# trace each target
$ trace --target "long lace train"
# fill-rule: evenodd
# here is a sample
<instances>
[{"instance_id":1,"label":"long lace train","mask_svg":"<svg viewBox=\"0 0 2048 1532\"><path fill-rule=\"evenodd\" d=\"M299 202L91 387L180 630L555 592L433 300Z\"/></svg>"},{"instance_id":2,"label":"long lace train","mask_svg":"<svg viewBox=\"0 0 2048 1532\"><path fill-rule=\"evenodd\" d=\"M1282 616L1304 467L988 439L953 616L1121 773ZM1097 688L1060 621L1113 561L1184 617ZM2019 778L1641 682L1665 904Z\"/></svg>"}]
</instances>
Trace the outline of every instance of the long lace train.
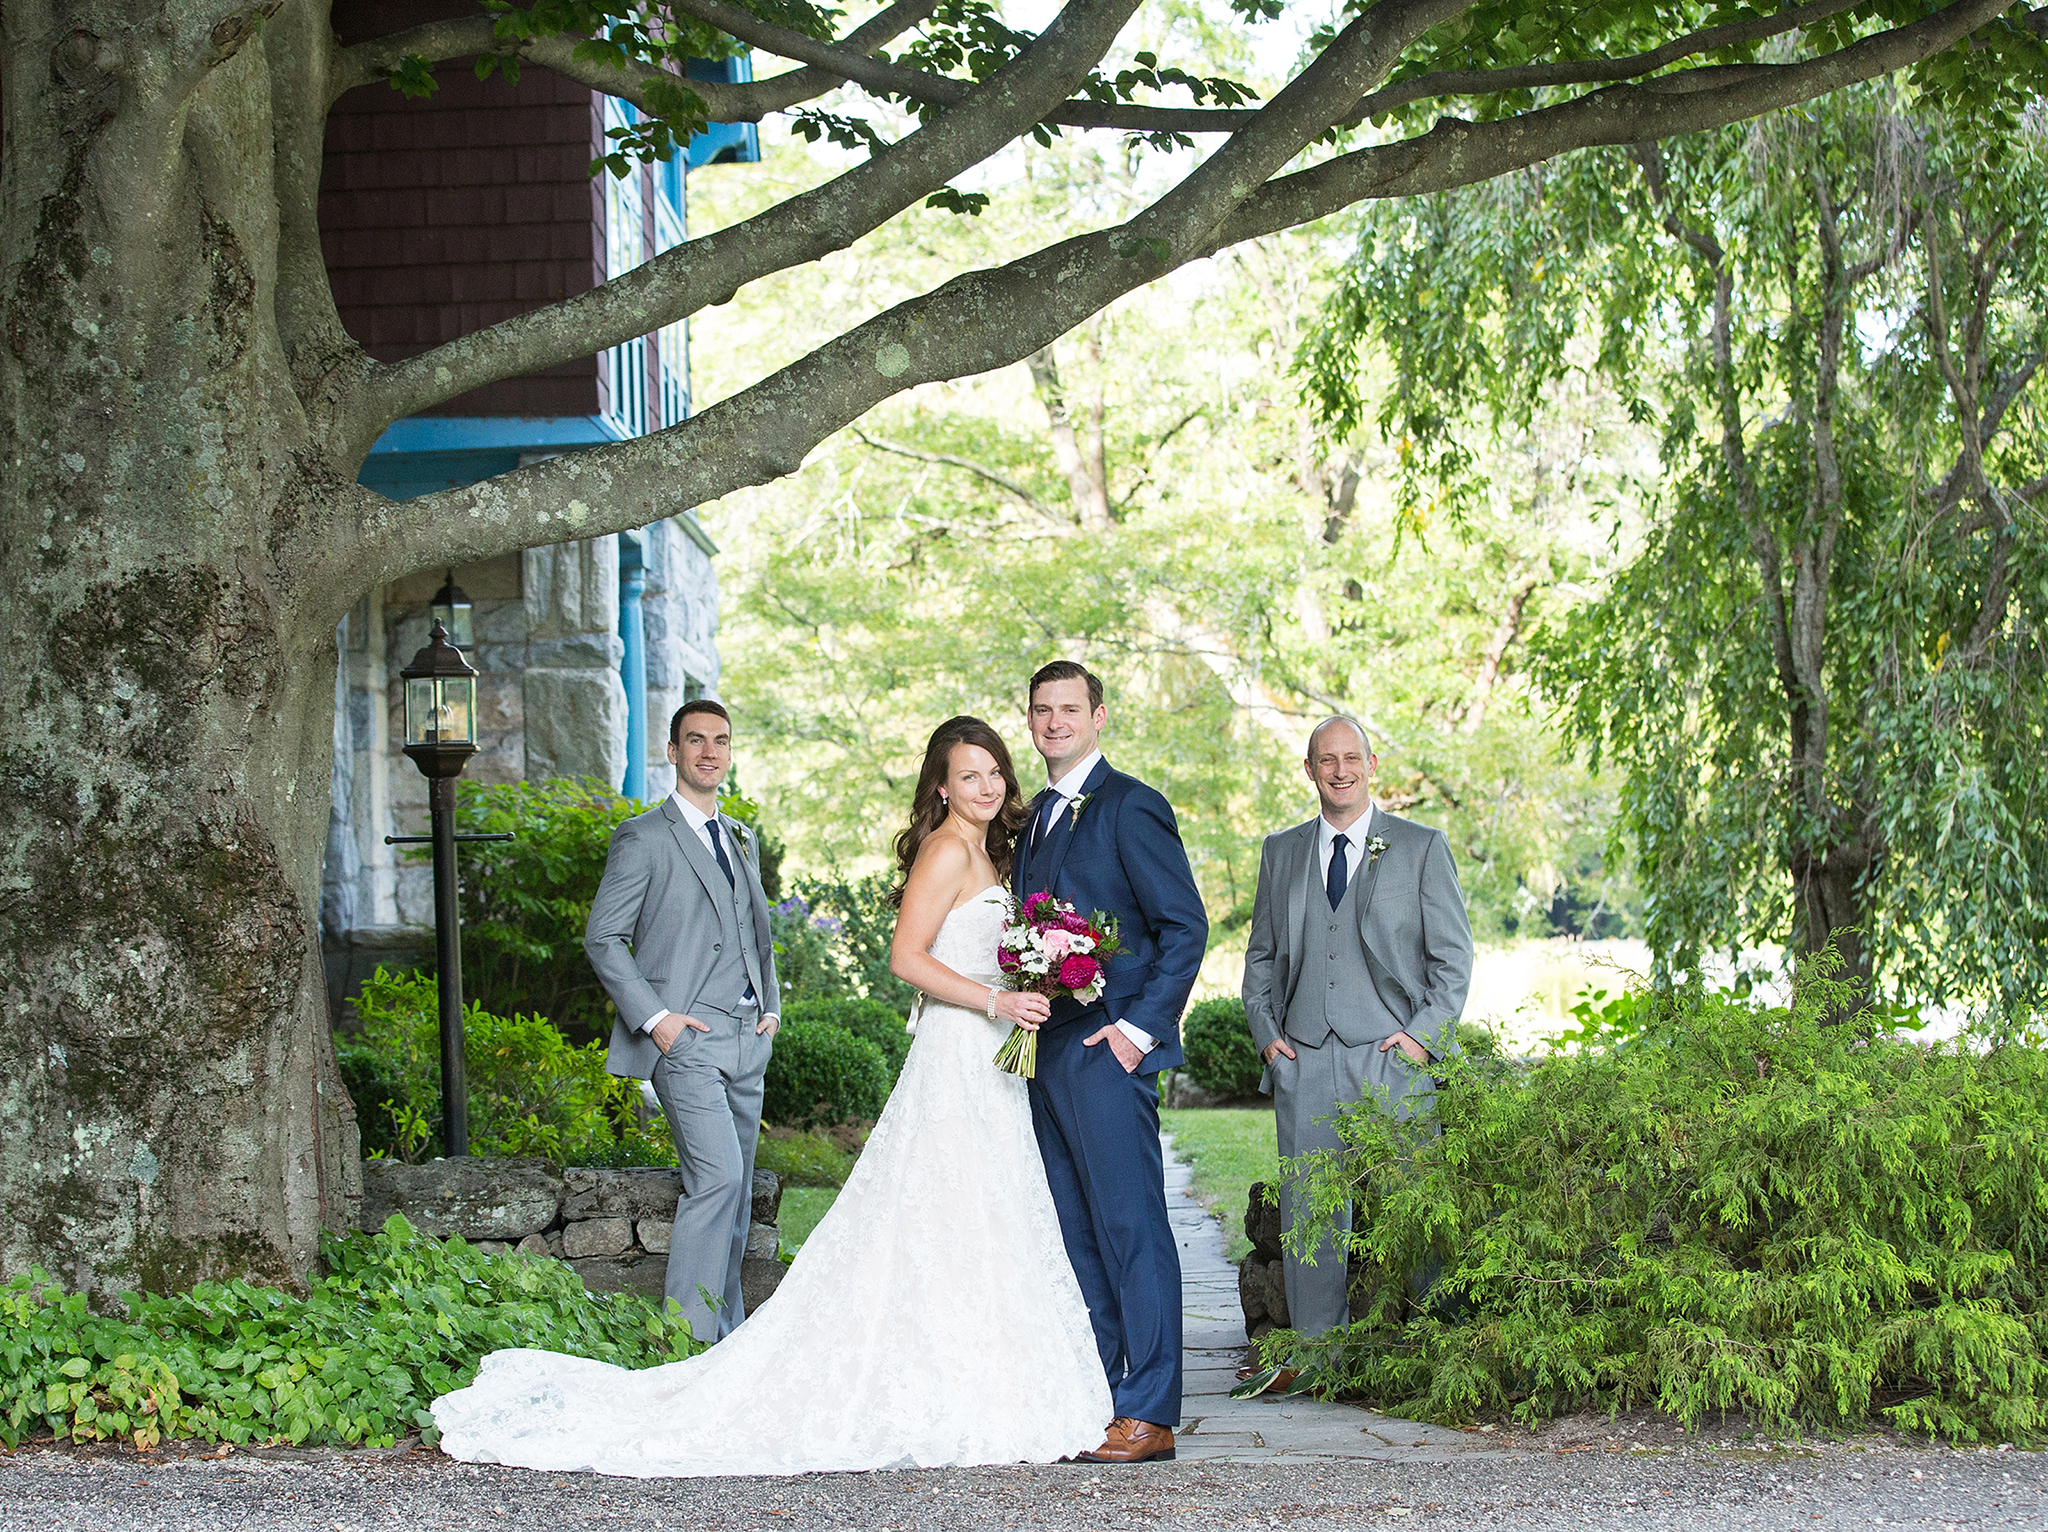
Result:
<instances>
[{"instance_id":1,"label":"long lace train","mask_svg":"<svg viewBox=\"0 0 2048 1532\"><path fill-rule=\"evenodd\" d=\"M1053 1460L1096 1445L1111 1412L1110 1395L1044 1178L1024 1084L989 1062L1009 1027L952 1006L926 1004L903 1074L842 1193L802 1249L773 1299L706 1354L642 1372L530 1349L488 1355L474 1383L433 1404L444 1450L459 1458L559 1471L585 1469L633 1477L763 1474ZM947 966L970 976L989 972L1006 904L993 888L951 912L931 950Z\"/></svg>"}]
</instances>

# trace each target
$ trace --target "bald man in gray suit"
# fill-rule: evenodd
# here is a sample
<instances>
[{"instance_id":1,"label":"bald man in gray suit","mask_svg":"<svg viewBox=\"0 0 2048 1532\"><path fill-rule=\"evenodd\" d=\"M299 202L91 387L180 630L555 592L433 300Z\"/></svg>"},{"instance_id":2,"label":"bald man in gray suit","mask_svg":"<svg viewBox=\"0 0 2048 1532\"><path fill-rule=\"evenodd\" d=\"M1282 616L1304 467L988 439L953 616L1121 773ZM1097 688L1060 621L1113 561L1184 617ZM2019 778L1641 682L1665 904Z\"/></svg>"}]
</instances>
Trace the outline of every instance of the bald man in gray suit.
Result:
<instances>
[{"instance_id":1,"label":"bald man in gray suit","mask_svg":"<svg viewBox=\"0 0 2048 1532\"><path fill-rule=\"evenodd\" d=\"M1317 818L1267 838L1263 848L1242 987L1249 1029L1267 1067L1261 1085L1275 1100L1279 1153L1286 1158L1341 1145L1332 1120L1341 1106L1369 1098L1400 1119L1430 1109L1435 1088L1430 1062L1456 1046L1453 1026L1465 1002L1474 951L1464 901L1444 834L1375 808L1369 792L1377 760L1362 725L1334 716L1312 732L1304 767L1321 800ZM1311 1337L1348 1322L1347 1253L1334 1238L1317 1249L1313 1266L1286 1251L1283 1275L1293 1329ZM1282 1229L1292 1228L1295 1212L1292 1188L1282 1187ZM1338 1227L1349 1230L1348 1209Z\"/></svg>"}]
</instances>

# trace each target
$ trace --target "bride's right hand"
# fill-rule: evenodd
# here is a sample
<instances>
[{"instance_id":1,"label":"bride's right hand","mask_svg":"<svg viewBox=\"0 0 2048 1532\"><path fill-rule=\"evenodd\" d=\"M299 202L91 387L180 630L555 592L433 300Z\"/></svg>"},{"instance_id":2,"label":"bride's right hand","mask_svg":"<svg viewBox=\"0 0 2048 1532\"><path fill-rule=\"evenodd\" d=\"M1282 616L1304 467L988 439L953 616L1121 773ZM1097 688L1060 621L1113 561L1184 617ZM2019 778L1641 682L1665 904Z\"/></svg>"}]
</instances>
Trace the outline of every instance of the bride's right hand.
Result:
<instances>
[{"instance_id":1,"label":"bride's right hand","mask_svg":"<svg viewBox=\"0 0 2048 1532\"><path fill-rule=\"evenodd\" d=\"M998 1018L1029 1030L1037 1030L1049 1019L1050 1004L1046 997L1035 993L1007 991L998 991L993 1002L994 1013Z\"/></svg>"}]
</instances>

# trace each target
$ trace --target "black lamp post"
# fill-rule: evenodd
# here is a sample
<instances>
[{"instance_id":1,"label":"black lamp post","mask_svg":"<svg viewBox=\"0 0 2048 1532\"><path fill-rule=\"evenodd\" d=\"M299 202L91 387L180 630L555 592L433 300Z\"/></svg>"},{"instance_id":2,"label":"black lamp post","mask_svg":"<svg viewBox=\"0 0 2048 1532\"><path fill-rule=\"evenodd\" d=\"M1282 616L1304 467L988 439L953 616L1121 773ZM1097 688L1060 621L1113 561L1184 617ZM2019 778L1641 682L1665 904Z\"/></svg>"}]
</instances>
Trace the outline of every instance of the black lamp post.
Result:
<instances>
[{"instance_id":1,"label":"black lamp post","mask_svg":"<svg viewBox=\"0 0 2048 1532\"><path fill-rule=\"evenodd\" d=\"M444 1154L451 1157L468 1155L458 895L455 850L458 839L510 840L510 834L456 836L454 824L456 780L478 748L475 738L475 672L451 643L442 620L436 616L428 643L402 672L406 703L406 753L428 779L432 829L431 837L387 837L387 843L415 843L427 838L433 846L442 1084L442 1121Z\"/></svg>"}]
</instances>

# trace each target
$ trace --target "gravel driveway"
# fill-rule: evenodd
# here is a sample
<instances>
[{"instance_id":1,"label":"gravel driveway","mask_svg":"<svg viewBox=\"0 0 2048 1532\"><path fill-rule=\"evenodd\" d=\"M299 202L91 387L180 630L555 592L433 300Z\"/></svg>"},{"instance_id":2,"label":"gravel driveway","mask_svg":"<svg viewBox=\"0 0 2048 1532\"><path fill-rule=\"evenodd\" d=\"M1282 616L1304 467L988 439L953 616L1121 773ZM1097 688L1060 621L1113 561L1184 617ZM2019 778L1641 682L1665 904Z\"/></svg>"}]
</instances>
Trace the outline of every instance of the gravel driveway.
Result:
<instances>
[{"instance_id":1,"label":"gravel driveway","mask_svg":"<svg viewBox=\"0 0 2048 1532\"><path fill-rule=\"evenodd\" d=\"M1599 1439L1561 1449L1512 1444L1447 1463L1314 1459L1249 1463L1193 1462L1118 1470L1076 1466L814 1476L787 1480L635 1481L457 1465L435 1453L251 1452L208 1461L195 1455L29 1447L0 1459L0 1532L210 1532L259 1528L312 1532L493 1528L840 1529L1148 1529L1265 1528L1532 1528L1831 1529L1856 1526L2048 1529L2048 1456L2005 1450L1954 1452L1874 1441L1817 1447L1625 1446Z\"/></svg>"}]
</instances>

